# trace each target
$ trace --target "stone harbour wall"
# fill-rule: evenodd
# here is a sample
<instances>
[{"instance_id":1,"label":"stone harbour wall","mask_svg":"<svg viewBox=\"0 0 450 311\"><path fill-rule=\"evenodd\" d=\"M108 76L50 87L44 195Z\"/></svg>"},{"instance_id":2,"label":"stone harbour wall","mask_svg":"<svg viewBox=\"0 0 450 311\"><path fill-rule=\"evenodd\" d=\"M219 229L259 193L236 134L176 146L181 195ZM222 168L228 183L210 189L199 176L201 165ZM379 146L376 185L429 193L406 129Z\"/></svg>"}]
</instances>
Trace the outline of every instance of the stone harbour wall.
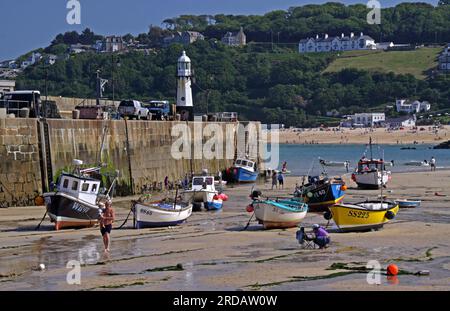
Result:
<instances>
[{"instance_id":1,"label":"stone harbour wall","mask_svg":"<svg viewBox=\"0 0 450 311\"><path fill-rule=\"evenodd\" d=\"M0 119L0 207L33 205L35 197L42 192L38 136L37 119Z\"/></svg>"},{"instance_id":2,"label":"stone harbour wall","mask_svg":"<svg viewBox=\"0 0 450 311\"><path fill-rule=\"evenodd\" d=\"M171 182L178 181L191 172L199 173L206 168L212 175L232 165L238 140L236 136L239 123L207 122L148 121L48 119L48 149L40 144L39 131L38 121L34 119L2 119L1 124L0 156L2 160L0 166L0 201L3 206L31 205L36 195L43 192L47 186L44 181L48 166L50 166L53 177L70 167L73 159L83 160L85 164L94 165L105 162L107 171L113 172L118 170L120 175L116 191L121 195L142 193L146 189L152 189L159 186L167 176ZM254 122L257 133L249 135L238 135L242 137L246 137L238 149L238 154L248 153L252 157L258 157L255 147L260 131L260 123ZM172 149L183 134L193 138L183 148L191 149L191 157L178 159L172 155ZM207 158L201 151L204 145L213 142L210 138L223 136L223 145L215 144L222 155L218 158ZM203 135L194 135L194 130L198 133L204 131ZM45 161L45 155L50 155L50 161ZM222 133L218 135L213 131L218 129ZM43 152L39 153L41 145ZM253 147L249 147L249 142Z\"/></svg>"}]
</instances>

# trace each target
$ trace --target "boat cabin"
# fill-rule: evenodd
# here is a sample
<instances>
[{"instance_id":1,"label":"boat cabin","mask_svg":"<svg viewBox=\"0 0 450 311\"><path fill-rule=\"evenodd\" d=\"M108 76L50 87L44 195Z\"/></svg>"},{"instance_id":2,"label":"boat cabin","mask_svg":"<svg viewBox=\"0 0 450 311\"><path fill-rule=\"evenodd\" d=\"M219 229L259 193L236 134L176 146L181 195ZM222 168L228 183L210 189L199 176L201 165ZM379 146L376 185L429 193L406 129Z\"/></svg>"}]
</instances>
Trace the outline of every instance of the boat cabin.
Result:
<instances>
[{"instance_id":1,"label":"boat cabin","mask_svg":"<svg viewBox=\"0 0 450 311\"><path fill-rule=\"evenodd\" d=\"M204 190L211 191L215 191L214 178L213 176L194 176L192 182L192 190L199 191Z\"/></svg>"},{"instance_id":2,"label":"boat cabin","mask_svg":"<svg viewBox=\"0 0 450 311\"><path fill-rule=\"evenodd\" d=\"M358 163L357 171L360 172L371 172L385 170L385 162L382 160L378 160L375 159L371 160L360 160Z\"/></svg>"},{"instance_id":3,"label":"boat cabin","mask_svg":"<svg viewBox=\"0 0 450 311\"><path fill-rule=\"evenodd\" d=\"M235 162L234 167L240 167L245 169L249 171L255 172L257 169L256 163L253 161L246 159L237 158Z\"/></svg>"},{"instance_id":4,"label":"boat cabin","mask_svg":"<svg viewBox=\"0 0 450 311\"><path fill-rule=\"evenodd\" d=\"M75 198L91 204L96 204L96 200L100 189L100 181L89 177L76 176L71 174L64 173L60 176L57 188L60 193L65 193Z\"/></svg>"}]
</instances>

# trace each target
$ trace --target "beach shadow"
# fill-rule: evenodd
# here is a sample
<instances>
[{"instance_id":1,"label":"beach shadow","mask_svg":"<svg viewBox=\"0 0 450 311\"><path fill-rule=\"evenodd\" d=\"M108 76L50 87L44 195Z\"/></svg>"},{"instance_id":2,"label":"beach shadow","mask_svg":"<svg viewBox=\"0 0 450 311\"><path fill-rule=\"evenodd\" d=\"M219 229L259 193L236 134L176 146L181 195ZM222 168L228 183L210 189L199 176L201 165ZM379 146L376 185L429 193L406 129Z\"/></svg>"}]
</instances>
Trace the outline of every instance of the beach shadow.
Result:
<instances>
[{"instance_id":1,"label":"beach shadow","mask_svg":"<svg viewBox=\"0 0 450 311\"><path fill-rule=\"evenodd\" d=\"M264 231L264 227L261 225L256 224L254 225L249 225L244 231L245 225L241 226L235 226L227 228L224 229L227 231L239 232L241 231L243 232L248 231L252 231L250 232L257 231Z\"/></svg>"},{"instance_id":2,"label":"beach shadow","mask_svg":"<svg viewBox=\"0 0 450 311\"><path fill-rule=\"evenodd\" d=\"M8 229L0 230L0 232L38 232L55 231L54 229L54 225L50 225L52 224L48 225L41 225L39 229L36 229L37 225L33 225L21 226L16 228L12 228Z\"/></svg>"}]
</instances>

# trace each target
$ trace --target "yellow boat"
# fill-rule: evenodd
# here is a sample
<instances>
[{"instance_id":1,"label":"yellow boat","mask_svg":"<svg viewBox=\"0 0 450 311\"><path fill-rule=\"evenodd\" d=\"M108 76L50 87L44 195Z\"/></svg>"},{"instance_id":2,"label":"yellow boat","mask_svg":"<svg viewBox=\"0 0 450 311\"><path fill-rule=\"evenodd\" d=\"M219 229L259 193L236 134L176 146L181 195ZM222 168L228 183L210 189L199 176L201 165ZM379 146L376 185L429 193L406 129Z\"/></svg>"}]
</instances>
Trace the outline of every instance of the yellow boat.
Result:
<instances>
[{"instance_id":1,"label":"yellow boat","mask_svg":"<svg viewBox=\"0 0 450 311\"><path fill-rule=\"evenodd\" d=\"M334 221L341 231L363 231L381 228L386 223L395 217L399 210L398 204L388 201L383 202L377 201L367 201L353 204L338 204L329 208Z\"/></svg>"}]
</instances>

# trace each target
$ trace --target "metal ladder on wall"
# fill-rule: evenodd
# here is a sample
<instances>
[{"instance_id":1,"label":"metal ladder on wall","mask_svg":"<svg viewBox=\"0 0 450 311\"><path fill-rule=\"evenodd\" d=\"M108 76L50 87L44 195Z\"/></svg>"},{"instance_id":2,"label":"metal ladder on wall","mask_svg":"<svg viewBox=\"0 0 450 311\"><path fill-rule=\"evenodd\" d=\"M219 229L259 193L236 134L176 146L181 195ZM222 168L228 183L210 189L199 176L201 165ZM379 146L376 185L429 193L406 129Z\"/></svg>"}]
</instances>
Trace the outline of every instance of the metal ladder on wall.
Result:
<instances>
[{"instance_id":1,"label":"metal ladder on wall","mask_svg":"<svg viewBox=\"0 0 450 311\"><path fill-rule=\"evenodd\" d=\"M46 192L50 190L49 187L52 182L53 178L53 172L51 160L50 140L49 135L49 127L46 119L38 120L38 132L39 154L41 171L42 189L43 192Z\"/></svg>"}]
</instances>

